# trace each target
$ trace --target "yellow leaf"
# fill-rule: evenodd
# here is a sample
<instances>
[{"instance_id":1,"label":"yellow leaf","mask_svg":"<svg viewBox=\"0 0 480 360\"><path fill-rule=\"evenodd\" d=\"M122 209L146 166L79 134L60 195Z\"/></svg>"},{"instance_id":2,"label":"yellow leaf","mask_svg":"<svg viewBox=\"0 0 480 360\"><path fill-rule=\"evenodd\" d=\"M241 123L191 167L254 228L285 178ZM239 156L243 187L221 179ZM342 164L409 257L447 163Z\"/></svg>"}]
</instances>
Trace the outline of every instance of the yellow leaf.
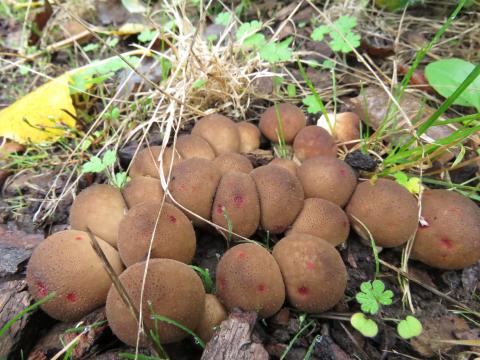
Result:
<instances>
[{"instance_id":1,"label":"yellow leaf","mask_svg":"<svg viewBox=\"0 0 480 360\"><path fill-rule=\"evenodd\" d=\"M46 83L17 101L5 109L0 112L0 136L22 143L32 142L37 144L46 143L53 141L64 135L67 128L73 128L75 124L75 120L66 113L68 112L75 116L76 112L70 96L69 85L70 75L67 73Z\"/></svg>"}]
</instances>

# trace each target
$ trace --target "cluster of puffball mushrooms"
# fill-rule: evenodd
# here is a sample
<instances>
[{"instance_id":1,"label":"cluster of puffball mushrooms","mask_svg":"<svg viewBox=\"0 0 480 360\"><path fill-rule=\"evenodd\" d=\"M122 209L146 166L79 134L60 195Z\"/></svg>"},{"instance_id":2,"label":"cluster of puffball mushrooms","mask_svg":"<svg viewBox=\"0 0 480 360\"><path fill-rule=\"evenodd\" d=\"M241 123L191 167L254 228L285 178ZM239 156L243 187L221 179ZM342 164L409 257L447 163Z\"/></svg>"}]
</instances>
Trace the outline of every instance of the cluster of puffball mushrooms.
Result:
<instances>
[{"instance_id":1,"label":"cluster of puffball mushrooms","mask_svg":"<svg viewBox=\"0 0 480 360\"><path fill-rule=\"evenodd\" d=\"M136 154L130 167L131 181L121 190L107 184L95 184L82 191L75 199L70 212L71 229L55 233L43 241L35 250L28 265L27 278L30 292L37 300L54 291L56 295L41 308L52 317L59 320L77 320L105 303L108 322L115 335L128 345L136 345L137 323L122 299L90 243L88 229L96 236L101 248L135 306L139 310L142 284L145 280L142 308L146 328L155 327L150 312L167 317L197 333L204 341L208 341L229 310L236 308L258 312L260 317L267 318L279 311L287 299L290 306L303 312L316 313L330 309L343 298L348 272L336 247L347 240L351 226L367 244L373 238L378 247L400 247L414 236L412 257L432 267L443 269L460 269L474 264L480 257L480 208L470 199L452 191L427 189L423 192L420 222L418 199L395 181L386 178L358 182L356 171L337 157L337 141L354 140L356 124L348 124L350 117L344 114L345 121L337 121L332 134L318 126L306 126L305 114L298 107L286 103L267 109L260 118L259 127L247 122L237 123L220 114L207 115L198 121L189 135L179 136L174 145L161 152L160 146L147 147ZM207 227L213 224L225 234L230 230L232 238L244 241L228 249L219 260L216 270L216 294L207 294L199 276L189 265L196 251L196 237L194 226ZM278 142L278 124L282 125L285 142L293 145L294 159L275 159L269 164L255 168L244 154L259 148L261 134L274 143ZM173 324L158 322L158 334L162 343L178 342L189 334ZM273 234L286 234L274 246L272 252L255 242L244 242L260 228ZM144 280L146 260L149 256L148 271ZM163 187L160 177L170 180Z\"/></svg>"}]
</instances>

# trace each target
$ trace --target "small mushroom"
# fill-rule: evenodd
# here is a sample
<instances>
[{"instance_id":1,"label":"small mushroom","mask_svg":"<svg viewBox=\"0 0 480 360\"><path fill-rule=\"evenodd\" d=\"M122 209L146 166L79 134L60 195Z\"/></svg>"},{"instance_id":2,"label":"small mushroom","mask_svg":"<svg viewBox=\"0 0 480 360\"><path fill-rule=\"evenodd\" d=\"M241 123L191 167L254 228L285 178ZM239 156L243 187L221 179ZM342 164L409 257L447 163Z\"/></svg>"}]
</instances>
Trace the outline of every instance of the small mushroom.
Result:
<instances>
[{"instance_id":1,"label":"small mushroom","mask_svg":"<svg viewBox=\"0 0 480 360\"><path fill-rule=\"evenodd\" d=\"M364 226L369 230L377 246L384 247L394 247L399 246L407 242L414 234L416 230L418 222L418 209L417 202L414 196L407 191L404 187L392 180L386 179L378 179L374 184L369 181L365 181L359 184L354 192L346 209L347 214L350 218L351 224L357 233L365 242L370 243L370 238Z\"/></svg>"},{"instance_id":2,"label":"small mushroom","mask_svg":"<svg viewBox=\"0 0 480 360\"><path fill-rule=\"evenodd\" d=\"M298 132L293 143L293 146L295 157L302 162L307 159L318 156L327 156L336 157L337 153L337 146L333 137L324 129L316 125L312 125L304 128Z\"/></svg>"},{"instance_id":3,"label":"small mushroom","mask_svg":"<svg viewBox=\"0 0 480 360\"><path fill-rule=\"evenodd\" d=\"M239 132L240 138L240 153L248 153L254 151L260 147L260 131L257 126L249 122L244 121L237 123L237 127Z\"/></svg>"},{"instance_id":4,"label":"small mushroom","mask_svg":"<svg viewBox=\"0 0 480 360\"><path fill-rule=\"evenodd\" d=\"M164 193L160 180L155 178L143 176L139 176L130 180L121 191L127 205L130 208L142 202L149 201L160 201L163 199Z\"/></svg>"},{"instance_id":5,"label":"small mushroom","mask_svg":"<svg viewBox=\"0 0 480 360\"><path fill-rule=\"evenodd\" d=\"M260 200L260 204L261 224L264 229L276 234L284 232L294 221L303 206L304 194L300 181L287 170L275 165L266 165L254 169L251 174L255 182Z\"/></svg>"},{"instance_id":6,"label":"small mushroom","mask_svg":"<svg viewBox=\"0 0 480 360\"><path fill-rule=\"evenodd\" d=\"M306 198L321 198L332 202L342 207L347 203L357 184L357 177L353 169L346 163L336 158L328 156L318 156L307 160L297 169L297 175L303 187Z\"/></svg>"},{"instance_id":7,"label":"small mushroom","mask_svg":"<svg viewBox=\"0 0 480 360\"><path fill-rule=\"evenodd\" d=\"M297 176L297 170L299 166L297 164L294 160L283 158L275 158L268 164L271 165L275 165L283 168L289 171L292 175Z\"/></svg>"},{"instance_id":8,"label":"small mushroom","mask_svg":"<svg viewBox=\"0 0 480 360\"><path fill-rule=\"evenodd\" d=\"M193 226L185 214L173 205L159 201L148 201L139 204L131 208L120 222L118 238L118 245L119 253L125 265L129 266L135 263L143 261L147 258L151 240L153 241L150 256L153 258L167 258L186 263L190 263L194 255L196 247L196 238Z\"/></svg>"},{"instance_id":9,"label":"small mushroom","mask_svg":"<svg viewBox=\"0 0 480 360\"><path fill-rule=\"evenodd\" d=\"M308 234L294 233L279 241L274 247L273 255L281 270L286 287L287 297L291 305L301 311L312 313L322 312L331 308L340 301L343 297L347 282L347 271L340 255L333 245L322 239Z\"/></svg>"},{"instance_id":10,"label":"small mushroom","mask_svg":"<svg viewBox=\"0 0 480 360\"><path fill-rule=\"evenodd\" d=\"M104 184L95 184L80 192L74 201L70 210L70 222L72 229L86 231L88 227L93 233L115 247L117 246L117 237L119 224L126 211L126 205L121 192L116 188L112 186Z\"/></svg>"},{"instance_id":11,"label":"small mushroom","mask_svg":"<svg viewBox=\"0 0 480 360\"><path fill-rule=\"evenodd\" d=\"M142 310L144 323L146 327L145 332L155 330L162 344L166 344L180 341L190 335L178 326L159 320L155 322L152 316L159 315L166 317L193 331L199 325L205 306L205 291L201 280L191 267L175 260L167 259L150 259L147 272L145 271L146 262L137 263L129 267L120 275L119 279L133 303L135 308L139 309L143 282L144 284ZM138 324L113 285L108 293L106 305L106 314L109 326L114 334L127 345L136 346ZM140 335L140 346L147 346L145 335ZM143 280L146 273L145 283Z\"/></svg>"},{"instance_id":12,"label":"small mushroom","mask_svg":"<svg viewBox=\"0 0 480 360\"><path fill-rule=\"evenodd\" d=\"M441 190L425 190L422 197L422 214L425 224L420 226L417 231L412 252L413 257L430 266L442 269L463 269L476 263L480 258L480 208L470 199L453 191Z\"/></svg>"},{"instance_id":13,"label":"small mushroom","mask_svg":"<svg viewBox=\"0 0 480 360\"><path fill-rule=\"evenodd\" d=\"M327 200L316 198L309 198L304 201L304 207L296 219L292 226L291 233L303 233L312 235L323 239L335 246L340 244L346 241L348 237L350 229L349 219L343 210L336 204Z\"/></svg>"},{"instance_id":14,"label":"small mushroom","mask_svg":"<svg viewBox=\"0 0 480 360\"><path fill-rule=\"evenodd\" d=\"M221 324L221 322L227 318L227 311L215 295L211 294L206 294L205 301L205 308L204 312L199 324L195 332L204 342L208 342L214 334L215 328Z\"/></svg>"},{"instance_id":15,"label":"small mushroom","mask_svg":"<svg viewBox=\"0 0 480 360\"><path fill-rule=\"evenodd\" d=\"M236 153L226 153L219 155L216 159L215 157L214 163L217 167L221 173L223 175L229 172L233 171L237 171L242 172L248 174L254 169L250 161L246 156Z\"/></svg>"},{"instance_id":16,"label":"small mushroom","mask_svg":"<svg viewBox=\"0 0 480 360\"><path fill-rule=\"evenodd\" d=\"M224 305L230 310L237 307L247 311L257 311L260 317L264 318L269 317L276 313L280 309L284 302L285 298L285 289L279 267L272 255L264 248L259 245L248 243L244 243L231 248L223 255L218 264L216 270L216 281L217 295Z\"/></svg>"},{"instance_id":17,"label":"small mushroom","mask_svg":"<svg viewBox=\"0 0 480 360\"><path fill-rule=\"evenodd\" d=\"M359 118L357 114L353 112L342 112L344 113L332 114L328 114L330 123L330 125L324 115L322 115L317 123L318 126L324 128L329 134L333 135L336 140L341 143L345 143L346 147L349 148L353 147L355 144L359 142L360 136L360 129L361 123Z\"/></svg>"},{"instance_id":18,"label":"small mushroom","mask_svg":"<svg viewBox=\"0 0 480 360\"><path fill-rule=\"evenodd\" d=\"M129 174L132 179L139 176L149 176L155 178L160 178L160 162L159 160L161 152L161 146L152 146L140 150L133 159L130 167ZM173 166L181 161L181 158L178 152L167 146L164 151L162 157L163 171L165 178L169 174L171 165L173 160Z\"/></svg>"},{"instance_id":19,"label":"small mushroom","mask_svg":"<svg viewBox=\"0 0 480 360\"><path fill-rule=\"evenodd\" d=\"M281 103L268 108L261 116L259 124L259 128L263 135L273 142L278 144L279 136L279 125L281 122L285 141L288 144L292 143L295 137L300 130L306 126L306 118L302 110L293 104L287 103ZM280 116L279 120L277 116L277 110Z\"/></svg>"},{"instance_id":20,"label":"small mushroom","mask_svg":"<svg viewBox=\"0 0 480 360\"><path fill-rule=\"evenodd\" d=\"M192 130L192 134L200 136L206 140L214 150L216 155L233 152L238 153L240 150L240 136L239 131L235 123L228 117L218 114L212 114L204 117L197 122Z\"/></svg>"},{"instance_id":21,"label":"small mushroom","mask_svg":"<svg viewBox=\"0 0 480 360\"><path fill-rule=\"evenodd\" d=\"M67 230L50 235L36 247L28 263L26 280L28 284L29 291L36 301L51 293L55 293L54 297L41 305L42 310L55 319L63 321L72 321L80 319L105 303L107 295L111 282L102 262L91 246L89 235L83 231ZM120 274L124 267L116 250L106 242L97 238L99 245L116 274Z\"/></svg>"},{"instance_id":22,"label":"small mushroom","mask_svg":"<svg viewBox=\"0 0 480 360\"><path fill-rule=\"evenodd\" d=\"M191 134L189 135L185 135L178 137L175 148L183 159L188 159L196 157L200 158L204 158L208 160L215 160L215 153L213 149L206 140L199 136Z\"/></svg>"},{"instance_id":23,"label":"small mushroom","mask_svg":"<svg viewBox=\"0 0 480 360\"><path fill-rule=\"evenodd\" d=\"M176 201L187 209L205 219L209 220L211 216L212 205L217 187L222 175L213 162L202 158L192 158L183 161L175 166L172 171L169 187L170 193ZM202 221L188 212L187 215L196 225L202 224Z\"/></svg>"},{"instance_id":24,"label":"small mushroom","mask_svg":"<svg viewBox=\"0 0 480 360\"><path fill-rule=\"evenodd\" d=\"M243 236L247 238L254 234L258 227L260 219L260 203L254 180L250 175L239 172L230 172L222 176L216 192L215 198L212 210L212 221L216 224L228 229L230 224L233 233Z\"/></svg>"}]
</instances>

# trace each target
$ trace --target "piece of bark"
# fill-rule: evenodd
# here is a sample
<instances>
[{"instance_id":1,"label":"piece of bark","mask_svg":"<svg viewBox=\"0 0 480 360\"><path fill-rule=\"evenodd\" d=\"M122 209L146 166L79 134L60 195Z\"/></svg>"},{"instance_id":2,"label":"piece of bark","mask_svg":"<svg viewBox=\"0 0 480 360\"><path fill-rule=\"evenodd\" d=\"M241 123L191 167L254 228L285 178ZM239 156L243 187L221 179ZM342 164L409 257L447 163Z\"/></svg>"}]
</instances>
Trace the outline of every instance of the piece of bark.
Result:
<instances>
[{"instance_id":1,"label":"piece of bark","mask_svg":"<svg viewBox=\"0 0 480 360\"><path fill-rule=\"evenodd\" d=\"M3 283L0 286L0 329L16 315L27 307L31 305L33 299L27 291L27 284L25 280L16 280ZM22 347L21 343L23 338L29 333L29 326L34 313L27 313L21 318L10 326L10 327L0 339L0 358L12 359L16 357L13 354Z\"/></svg>"},{"instance_id":2,"label":"piece of bark","mask_svg":"<svg viewBox=\"0 0 480 360\"><path fill-rule=\"evenodd\" d=\"M207 344L201 359L206 360L260 360L267 359L270 357L262 344L253 342L251 338L252 333L257 317L256 312L243 312L239 310L234 310L225 321L221 322L220 329Z\"/></svg>"}]
</instances>

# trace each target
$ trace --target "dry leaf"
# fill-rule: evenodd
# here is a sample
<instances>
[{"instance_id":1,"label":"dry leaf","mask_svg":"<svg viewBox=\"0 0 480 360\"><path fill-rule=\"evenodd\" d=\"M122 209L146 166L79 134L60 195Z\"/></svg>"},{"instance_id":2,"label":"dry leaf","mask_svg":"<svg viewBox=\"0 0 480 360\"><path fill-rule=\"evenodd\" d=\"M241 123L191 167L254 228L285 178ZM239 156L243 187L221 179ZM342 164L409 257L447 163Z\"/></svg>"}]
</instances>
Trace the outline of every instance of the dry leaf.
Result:
<instances>
[{"instance_id":1,"label":"dry leaf","mask_svg":"<svg viewBox=\"0 0 480 360\"><path fill-rule=\"evenodd\" d=\"M73 106L69 88L69 74L65 74L56 78L41 86L32 92L21 98L11 105L0 112L0 136L13 140L19 143L25 143L29 142L38 143L44 143L52 141L64 135L67 128L71 128L75 125L75 121L67 112L75 116L76 112Z\"/></svg>"}]
</instances>

